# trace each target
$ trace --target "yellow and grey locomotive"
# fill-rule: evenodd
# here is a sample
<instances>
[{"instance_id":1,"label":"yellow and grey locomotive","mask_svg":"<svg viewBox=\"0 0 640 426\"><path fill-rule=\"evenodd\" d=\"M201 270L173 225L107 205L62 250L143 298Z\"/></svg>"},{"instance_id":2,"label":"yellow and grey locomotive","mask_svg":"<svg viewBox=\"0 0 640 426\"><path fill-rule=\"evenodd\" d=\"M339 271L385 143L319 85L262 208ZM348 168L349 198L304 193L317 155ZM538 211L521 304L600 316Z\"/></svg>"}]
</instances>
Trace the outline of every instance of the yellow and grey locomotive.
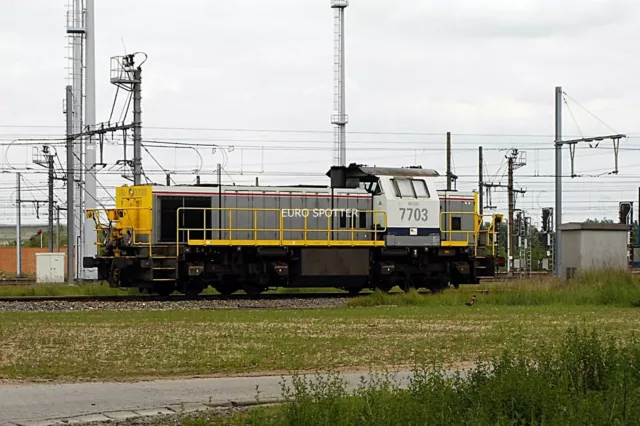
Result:
<instances>
[{"instance_id":1,"label":"yellow and grey locomotive","mask_svg":"<svg viewBox=\"0 0 640 426\"><path fill-rule=\"evenodd\" d=\"M84 267L98 268L100 279L107 280L112 287L135 288L166 295L177 290L186 294L198 294L210 285L224 295L243 290L254 295L275 287L335 287L356 293L366 288L388 290L397 285L404 289L427 288L433 291L466 283L477 283L481 277L495 275L497 228L502 215L492 215L487 223L477 212L477 194L439 191L435 187L437 171L418 168L386 168L351 165L347 167L332 167L328 174L331 182L330 186L281 186L275 187L211 185L183 186L126 186L117 188L115 209L86 212L96 221L98 236L98 256L84 259Z\"/></svg>"}]
</instances>

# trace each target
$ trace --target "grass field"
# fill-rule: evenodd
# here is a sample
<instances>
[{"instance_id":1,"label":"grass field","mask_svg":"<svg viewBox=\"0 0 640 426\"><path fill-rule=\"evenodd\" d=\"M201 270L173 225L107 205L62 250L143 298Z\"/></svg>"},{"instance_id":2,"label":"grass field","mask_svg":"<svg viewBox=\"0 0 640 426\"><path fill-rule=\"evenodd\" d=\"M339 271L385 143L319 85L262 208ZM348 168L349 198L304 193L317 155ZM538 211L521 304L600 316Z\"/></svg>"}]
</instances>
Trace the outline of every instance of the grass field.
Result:
<instances>
[{"instance_id":1,"label":"grass field","mask_svg":"<svg viewBox=\"0 0 640 426\"><path fill-rule=\"evenodd\" d=\"M636 309L598 306L506 306L484 305L481 301L475 306L412 306L283 311L211 311L51 313L0 313L0 378L28 380L72 380L110 379L240 373L261 373L332 368L364 368L386 366L409 366L423 361L438 360L452 363L476 360L479 355L496 353L502 349L523 343L532 347L545 342L558 342L562 337L557 330L576 324L595 327L604 333L627 339L640 325L640 316Z\"/></svg>"},{"instance_id":2,"label":"grass field","mask_svg":"<svg viewBox=\"0 0 640 426\"><path fill-rule=\"evenodd\" d=\"M0 313L0 379L47 380L79 380L248 373L278 373L296 370L313 371L319 369L364 369L385 366L407 367L425 361L441 361L450 363L473 362L480 356L498 353L502 349L523 345L532 349L541 344L559 343L562 338L561 329L575 325L594 328L604 335L627 339L639 328L640 280L629 274L605 273L586 275L563 286L553 281L531 281L491 285L488 294L478 292L477 304L469 308L463 304L470 294L451 291L425 297L414 292L400 295L373 294L352 300L349 307L330 309L251 311L172 311Z\"/></svg>"},{"instance_id":3,"label":"grass field","mask_svg":"<svg viewBox=\"0 0 640 426\"><path fill-rule=\"evenodd\" d=\"M282 389L288 404L227 415L205 414L180 420L186 426L222 425L463 424L486 425L541 424L639 424L640 408L640 279L625 273L604 272L584 275L564 285L550 278L475 287L478 302L471 307L464 306L470 292L448 291L427 297L414 292L392 296L378 292L352 300L344 308L296 310L136 311L0 313L0 380L49 381L122 380L140 378L244 374L290 374L310 372L388 370L414 370L417 374L408 389L400 389L385 379L363 385L356 393L348 393L338 377L329 376L318 386L296 379L292 389ZM437 367L471 369L467 375L445 380ZM84 292L102 291L83 287Z\"/></svg>"}]
</instances>

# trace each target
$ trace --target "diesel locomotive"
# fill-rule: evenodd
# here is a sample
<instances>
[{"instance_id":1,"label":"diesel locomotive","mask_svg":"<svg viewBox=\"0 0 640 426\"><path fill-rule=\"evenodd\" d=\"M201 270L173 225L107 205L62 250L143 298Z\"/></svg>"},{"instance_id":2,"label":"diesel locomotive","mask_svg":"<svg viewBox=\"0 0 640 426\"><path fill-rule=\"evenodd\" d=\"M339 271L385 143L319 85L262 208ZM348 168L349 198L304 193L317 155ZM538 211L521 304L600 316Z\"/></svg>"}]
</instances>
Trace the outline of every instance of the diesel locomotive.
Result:
<instances>
[{"instance_id":1,"label":"diesel locomotive","mask_svg":"<svg viewBox=\"0 0 640 426\"><path fill-rule=\"evenodd\" d=\"M116 205L114 209L86 211L96 224L98 255L82 259L85 268L97 268L100 279L117 288L137 288L143 291L165 295L178 291L190 295L197 295L210 286L225 295L242 290L250 294L258 294L272 288L331 287L357 293L366 288L387 291L397 285L403 289L426 288L435 292L450 286L478 283L481 277L494 277L497 261L497 230L503 215L495 214L484 217L478 213L477 193L436 190L437 171L419 167L401 168L371 167L353 164L346 167L334 167L327 173L330 186L252 186L208 185L170 186L124 186L116 189Z\"/></svg>"}]
</instances>

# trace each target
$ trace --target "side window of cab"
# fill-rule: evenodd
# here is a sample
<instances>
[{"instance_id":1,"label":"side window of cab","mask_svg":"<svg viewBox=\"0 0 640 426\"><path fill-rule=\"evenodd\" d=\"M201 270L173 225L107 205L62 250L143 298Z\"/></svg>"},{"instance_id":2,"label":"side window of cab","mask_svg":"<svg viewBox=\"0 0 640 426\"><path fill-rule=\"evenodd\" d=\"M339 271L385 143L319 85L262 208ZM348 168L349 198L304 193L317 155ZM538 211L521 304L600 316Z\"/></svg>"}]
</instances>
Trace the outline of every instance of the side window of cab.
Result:
<instances>
[{"instance_id":1,"label":"side window of cab","mask_svg":"<svg viewBox=\"0 0 640 426\"><path fill-rule=\"evenodd\" d=\"M382 186L379 180L377 180L373 182L360 182L359 187L366 190L369 193L373 195L380 195L383 193L382 188Z\"/></svg>"}]
</instances>

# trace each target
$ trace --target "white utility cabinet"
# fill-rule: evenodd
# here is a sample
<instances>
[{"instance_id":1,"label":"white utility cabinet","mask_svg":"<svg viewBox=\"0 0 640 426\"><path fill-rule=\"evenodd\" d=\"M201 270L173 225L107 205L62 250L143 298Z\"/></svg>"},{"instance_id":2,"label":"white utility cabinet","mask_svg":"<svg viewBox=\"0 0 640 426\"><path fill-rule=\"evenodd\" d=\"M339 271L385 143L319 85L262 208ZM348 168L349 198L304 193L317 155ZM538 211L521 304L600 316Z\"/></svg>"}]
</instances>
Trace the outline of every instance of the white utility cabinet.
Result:
<instances>
[{"instance_id":1,"label":"white utility cabinet","mask_svg":"<svg viewBox=\"0 0 640 426\"><path fill-rule=\"evenodd\" d=\"M622 224L596 223L566 223L559 227L561 238L562 262L561 279L565 281L584 271L601 269L610 270L615 269L625 271L629 270L628 247L630 239L631 226Z\"/></svg>"},{"instance_id":2,"label":"white utility cabinet","mask_svg":"<svg viewBox=\"0 0 640 426\"><path fill-rule=\"evenodd\" d=\"M65 253L36 253L36 283L65 283Z\"/></svg>"}]
</instances>

